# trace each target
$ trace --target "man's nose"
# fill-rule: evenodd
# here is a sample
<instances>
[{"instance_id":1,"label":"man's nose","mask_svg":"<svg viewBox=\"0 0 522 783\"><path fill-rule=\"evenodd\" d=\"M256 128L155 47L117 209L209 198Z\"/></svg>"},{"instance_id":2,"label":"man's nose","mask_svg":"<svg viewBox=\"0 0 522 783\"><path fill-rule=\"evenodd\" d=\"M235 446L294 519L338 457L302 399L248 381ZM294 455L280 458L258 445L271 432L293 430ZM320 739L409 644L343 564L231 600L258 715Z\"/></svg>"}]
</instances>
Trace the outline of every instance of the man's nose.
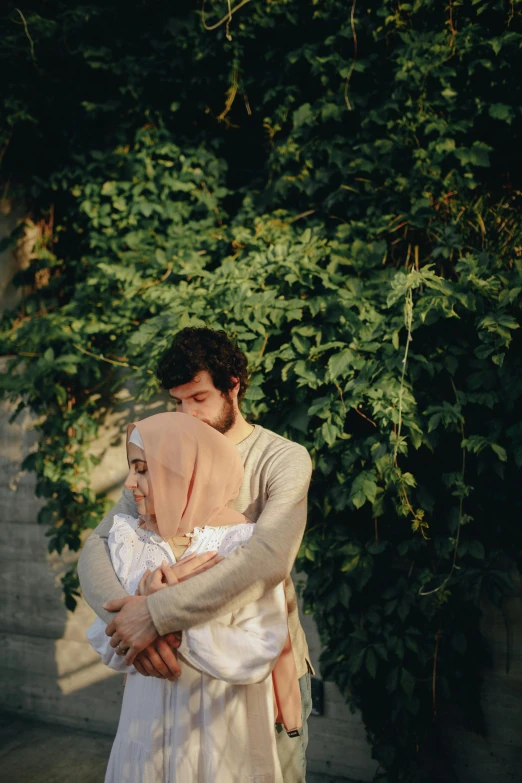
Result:
<instances>
[{"instance_id":1,"label":"man's nose","mask_svg":"<svg viewBox=\"0 0 522 783\"><path fill-rule=\"evenodd\" d=\"M181 407L177 409L181 411L181 412L197 418L197 407L190 401L185 401L181 403Z\"/></svg>"}]
</instances>

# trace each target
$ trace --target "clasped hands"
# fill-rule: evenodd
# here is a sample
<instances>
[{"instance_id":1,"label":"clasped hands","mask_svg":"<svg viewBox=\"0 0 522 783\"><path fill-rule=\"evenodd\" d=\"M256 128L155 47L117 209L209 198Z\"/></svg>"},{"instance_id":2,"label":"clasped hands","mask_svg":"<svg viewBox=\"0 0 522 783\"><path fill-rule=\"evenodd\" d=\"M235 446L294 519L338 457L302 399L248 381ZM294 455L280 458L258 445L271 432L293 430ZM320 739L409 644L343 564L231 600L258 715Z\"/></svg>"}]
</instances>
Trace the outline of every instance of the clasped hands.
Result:
<instances>
[{"instance_id":1,"label":"clasped hands","mask_svg":"<svg viewBox=\"0 0 522 783\"><path fill-rule=\"evenodd\" d=\"M106 634L111 637L110 645L120 654L125 654L126 665L133 664L139 673L145 676L152 676L173 681L181 674L175 651L181 643L181 634L172 633L159 637L147 605L147 596L197 575L213 567L224 559L215 552L198 555L194 554L182 559L170 567L165 560L160 567L151 572L147 569L140 582L136 595L110 601L103 605L105 610L118 613L106 628Z\"/></svg>"}]
</instances>

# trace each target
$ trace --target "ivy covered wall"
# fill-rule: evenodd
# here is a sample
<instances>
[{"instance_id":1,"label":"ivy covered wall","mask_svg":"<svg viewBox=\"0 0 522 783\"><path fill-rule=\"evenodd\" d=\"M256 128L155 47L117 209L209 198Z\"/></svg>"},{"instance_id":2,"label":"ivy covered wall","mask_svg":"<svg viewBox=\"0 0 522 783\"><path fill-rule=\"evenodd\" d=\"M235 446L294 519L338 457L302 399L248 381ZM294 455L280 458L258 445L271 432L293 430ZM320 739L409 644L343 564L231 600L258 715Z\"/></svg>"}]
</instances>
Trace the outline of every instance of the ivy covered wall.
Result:
<instances>
[{"instance_id":1,"label":"ivy covered wall","mask_svg":"<svg viewBox=\"0 0 522 783\"><path fill-rule=\"evenodd\" d=\"M35 471L51 548L79 548L82 529L97 525L105 503L90 489L91 445L129 374L144 402L156 392L155 363L176 330L189 324L227 327L247 352L253 373L244 411L253 419L306 445L315 460L309 524L297 565L309 575L305 598L325 642L322 670L360 707L383 781L431 779L427 759L439 735L441 709L456 703L472 727L481 731L480 681L488 655L479 630L484 599L501 606L520 560L518 475L522 463L520 306L522 247L520 208L521 85L514 70L522 44L520 3L489 0L439 0L353 2L272 0L229 3L94 2L86 5L41 0L22 7L9 2L0 22L3 83L1 133L3 197L28 203L38 238L30 266L15 277L23 295L20 306L2 319L0 349L12 357L0 391L38 416L39 448L25 463ZM73 606L77 580L73 571L64 581L67 604ZM14 244L25 230L22 223L11 239Z\"/></svg>"}]
</instances>

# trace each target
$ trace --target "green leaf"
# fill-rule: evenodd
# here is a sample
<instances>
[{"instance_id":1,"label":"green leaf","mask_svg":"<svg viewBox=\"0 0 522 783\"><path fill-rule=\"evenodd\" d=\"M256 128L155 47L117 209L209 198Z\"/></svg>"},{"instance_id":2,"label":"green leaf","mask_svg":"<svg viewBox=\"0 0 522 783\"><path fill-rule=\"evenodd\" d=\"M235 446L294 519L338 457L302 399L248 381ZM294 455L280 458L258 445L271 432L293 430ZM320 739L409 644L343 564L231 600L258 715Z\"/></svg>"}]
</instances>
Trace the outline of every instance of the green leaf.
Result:
<instances>
[{"instance_id":1,"label":"green leaf","mask_svg":"<svg viewBox=\"0 0 522 783\"><path fill-rule=\"evenodd\" d=\"M457 630L452 634L451 639L451 645L462 657L465 653L467 648L467 641L465 636L462 631Z\"/></svg>"},{"instance_id":2,"label":"green leaf","mask_svg":"<svg viewBox=\"0 0 522 783\"><path fill-rule=\"evenodd\" d=\"M479 540L473 540L468 543L468 552L475 558L481 560L485 559L485 552L484 545Z\"/></svg>"},{"instance_id":3,"label":"green leaf","mask_svg":"<svg viewBox=\"0 0 522 783\"><path fill-rule=\"evenodd\" d=\"M495 103L490 105L489 110L489 115L494 118L500 120L507 122L510 125L514 116L513 109L509 105L501 103Z\"/></svg>"},{"instance_id":4,"label":"green leaf","mask_svg":"<svg viewBox=\"0 0 522 783\"><path fill-rule=\"evenodd\" d=\"M245 398L251 400L259 400L264 398L265 396L263 389L259 386L249 386L245 394Z\"/></svg>"},{"instance_id":5,"label":"green leaf","mask_svg":"<svg viewBox=\"0 0 522 783\"><path fill-rule=\"evenodd\" d=\"M455 150L455 155L459 158L460 162L464 165L470 164L475 166L486 167L490 166L489 152L493 149L488 145L481 142L474 142L471 148L463 148Z\"/></svg>"},{"instance_id":6,"label":"green leaf","mask_svg":"<svg viewBox=\"0 0 522 783\"><path fill-rule=\"evenodd\" d=\"M367 500L372 505L375 501L377 493L377 486L375 474L371 471L361 471L356 477L353 482L350 491L349 499L356 508L360 508Z\"/></svg>"},{"instance_id":7,"label":"green leaf","mask_svg":"<svg viewBox=\"0 0 522 783\"><path fill-rule=\"evenodd\" d=\"M310 417L322 411L329 410L330 406L331 400L330 396L324 396L315 400L313 404L309 407L307 412Z\"/></svg>"},{"instance_id":8,"label":"green leaf","mask_svg":"<svg viewBox=\"0 0 522 783\"><path fill-rule=\"evenodd\" d=\"M350 601L352 593L350 586L344 581L339 588L339 600L342 605L347 609L349 608Z\"/></svg>"},{"instance_id":9,"label":"green leaf","mask_svg":"<svg viewBox=\"0 0 522 783\"><path fill-rule=\"evenodd\" d=\"M311 125L314 119L314 115L310 103L306 103L301 105L297 110L293 112L293 123L295 130L304 125Z\"/></svg>"},{"instance_id":10,"label":"green leaf","mask_svg":"<svg viewBox=\"0 0 522 783\"><path fill-rule=\"evenodd\" d=\"M375 653L372 648L368 648L365 659L366 668L371 677L375 679L377 672L377 659Z\"/></svg>"},{"instance_id":11,"label":"green leaf","mask_svg":"<svg viewBox=\"0 0 522 783\"><path fill-rule=\"evenodd\" d=\"M360 555L356 555L355 557L345 559L341 567L341 571L345 573L350 573L358 567L360 560Z\"/></svg>"},{"instance_id":12,"label":"green leaf","mask_svg":"<svg viewBox=\"0 0 522 783\"><path fill-rule=\"evenodd\" d=\"M58 403L62 406L65 406L67 402L67 393L65 389L60 385L56 383L55 387L55 392Z\"/></svg>"},{"instance_id":13,"label":"green leaf","mask_svg":"<svg viewBox=\"0 0 522 783\"><path fill-rule=\"evenodd\" d=\"M507 453L505 449L501 446L500 445L495 443L491 443L490 445L492 450L494 451L502 462L506 462L507 460Z\"/></svg>"},{"instance_id":14,"label":"green leaf","mask_svg":"<svg viewBox=\"0 0 522 783\"><path fill-rule=\"evenodd\" d=\"M335 443L340 433L339 428L331 422L325 422L322 426L321 431L324 439L327 444L331 446Z\"/></svg>"},{"instance_id":15,"label":"green leaf","mask_svg":"<svg viewBox=\"0 0 522 783\"><path fill-rule=\"evenodd\" d=\"M416 684L416 680L414 676L407 670L403 668L401 671L400 680L401 687L408 697L411 697L415 688Z\"/></svg>"},{"instance_id":16,"label":"green leaf","mask_svg":"<svg viewBox=\"0 0 522 783\"><path fill-rule=\"evenodd\" d=\"M335 381L341 376L346 376L346 371L352 363L354 358L354 353L349 349L344 349L344 350L331 356L328 361L328 367L330 378Z\"/></svg>"}]
</instances>

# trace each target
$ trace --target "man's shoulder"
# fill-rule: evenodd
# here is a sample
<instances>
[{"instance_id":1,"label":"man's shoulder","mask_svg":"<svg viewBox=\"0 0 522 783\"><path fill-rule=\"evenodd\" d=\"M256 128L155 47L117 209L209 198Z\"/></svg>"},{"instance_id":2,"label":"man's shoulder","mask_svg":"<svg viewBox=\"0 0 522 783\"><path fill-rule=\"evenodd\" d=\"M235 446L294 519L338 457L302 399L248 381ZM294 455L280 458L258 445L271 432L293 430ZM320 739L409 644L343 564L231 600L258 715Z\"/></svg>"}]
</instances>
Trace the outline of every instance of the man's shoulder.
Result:
<instances>
[{"instance_id":1,"label":"man's shoulder","mask_svg":"<svg viewBox=\"0 0 522 783\"><path fill-rule=\"evenodd\" d=\"M267 457L283 457L292 460L304 461L310 463L310 458L309 453L305 447L279 434L258 425L256 425L260 432L256 442L256 446L258 451L263 453Z\"/></svg>"}]
</instances>

